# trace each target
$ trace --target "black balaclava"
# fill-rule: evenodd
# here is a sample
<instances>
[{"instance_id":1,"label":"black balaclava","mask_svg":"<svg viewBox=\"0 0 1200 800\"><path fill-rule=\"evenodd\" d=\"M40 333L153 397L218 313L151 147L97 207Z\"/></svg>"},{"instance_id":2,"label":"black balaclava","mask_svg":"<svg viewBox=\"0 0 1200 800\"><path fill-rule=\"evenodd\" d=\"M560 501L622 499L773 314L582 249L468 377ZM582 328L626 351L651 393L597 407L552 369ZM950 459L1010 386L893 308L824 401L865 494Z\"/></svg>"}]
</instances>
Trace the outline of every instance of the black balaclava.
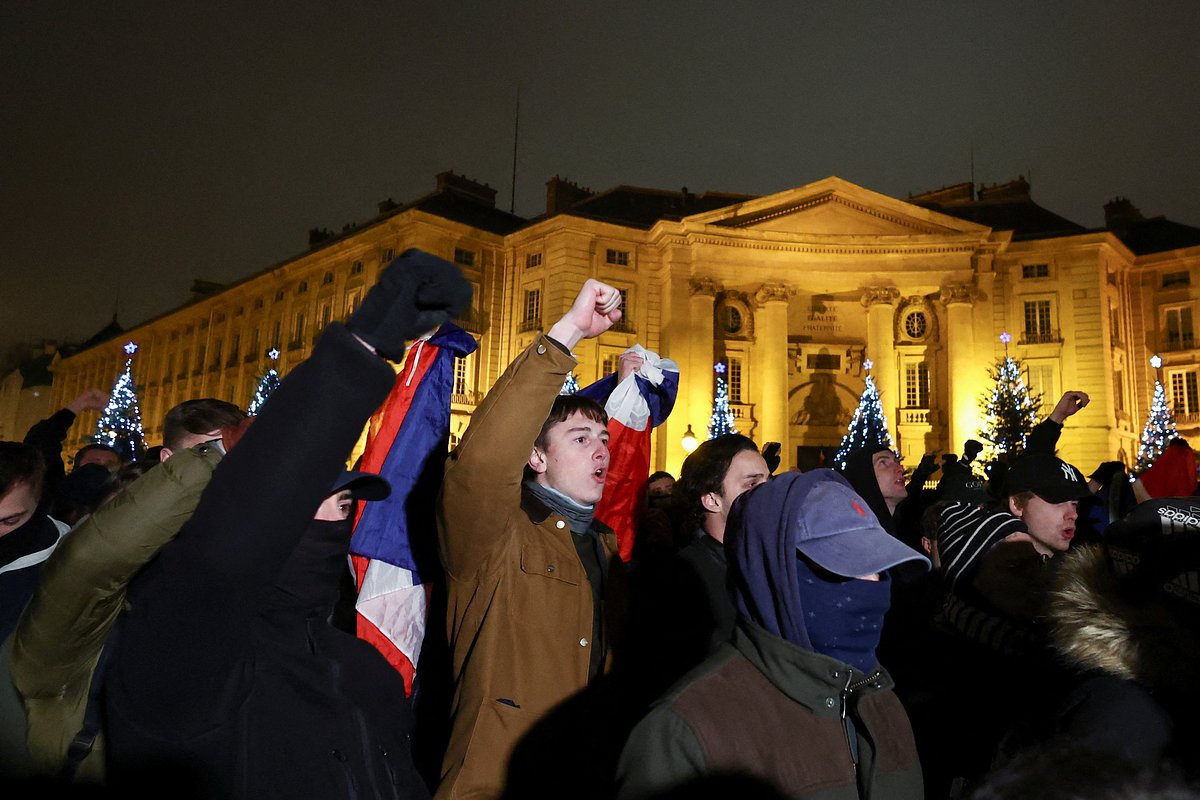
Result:
<instances>
[{"instance_id":1,"label":"black balaclava","mask_svg":"<svg viewBox=\"0 0 1200 800\"><path fill-rule=\"evenodd\" d=\"M352 515L349 519L336 521L311 520L303 535L284 564L275 582L272 605L279 609L300 613L307 617L329 616L338 597L340 573L348 569L346 560L354 520Z\"/></svg>"},{"instance_id":2,"label":"black balaclava","mask_svg":"<svg viewBox=\"0 0 1200 800\"><path fill-rule=\"evenodd\" d=\"M872 581L840 577L814 569L800 558L798 588L808 636L814 650L849 664L864 673L870 673L877 663L876 652L880 639L885 615L889 609L891 586L886 573L880 575L880 580Z\"/></svg>"}]
</instances>

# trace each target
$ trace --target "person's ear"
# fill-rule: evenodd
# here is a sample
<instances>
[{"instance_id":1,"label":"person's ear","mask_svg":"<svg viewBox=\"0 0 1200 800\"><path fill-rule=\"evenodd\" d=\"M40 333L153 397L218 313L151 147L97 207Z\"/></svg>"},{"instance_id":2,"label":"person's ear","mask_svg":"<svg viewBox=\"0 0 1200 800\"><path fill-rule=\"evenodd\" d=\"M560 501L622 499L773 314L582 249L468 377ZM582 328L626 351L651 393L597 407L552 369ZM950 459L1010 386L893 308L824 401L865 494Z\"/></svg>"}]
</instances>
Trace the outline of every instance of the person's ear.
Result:
<instances>
[{"instance_id":1,"label":"person's ear","mask_svg":"<svg viewBox=\"0 0 1200 800\"><path fill-rule=\"evenodd\" d=\"M1023 510L1016 500L1015 496L1009 496L1007 499L1007 504L1011 514L1019 518L1023 516Z\"/></svg>"},{"instance_id":2,"label":"person's ear","mask_svg":"<svg viewBox=\"0 0 1200 800\"><path fill-rule=\"evenodd\" d=\"M722 499L714 492L708 492L701 496L700 500L701 504L706 511L714 513L719 513L722 509Z\"/></svg>"},{"instance_id":3,"label":"person's ear","mask_svg":"<svg viewBox=\"0 0 1200 800\"><path fill-rule=\"evenodd\" d=\"M538 474L543 474L547 468L547 463L545 454L535 447L532 449L527 463L534 472Z\"/></svg>"},{"instance_id":4,"label":"person's ear","mask_svg":"<svg viewBox=\"0 0 1200 800\"><path fill-rule=\"evenodd\" d=\"M174 453L171 449L164 446L160 449L159 453L160 463L165 461Z\"/></svg>"}]
</instances>

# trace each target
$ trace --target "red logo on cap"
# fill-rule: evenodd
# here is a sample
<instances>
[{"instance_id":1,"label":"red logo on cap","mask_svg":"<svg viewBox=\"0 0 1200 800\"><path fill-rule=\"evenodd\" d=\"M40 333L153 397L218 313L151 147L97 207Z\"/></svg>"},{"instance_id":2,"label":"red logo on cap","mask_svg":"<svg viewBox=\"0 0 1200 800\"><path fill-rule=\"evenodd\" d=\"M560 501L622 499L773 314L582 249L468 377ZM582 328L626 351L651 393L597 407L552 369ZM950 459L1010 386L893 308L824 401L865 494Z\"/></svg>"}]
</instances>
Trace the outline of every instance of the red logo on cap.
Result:
<instances>
[{"instance_id":1,"label":"red logo on cap","mask_svg":"<svg viewBox=\"0 0 1200 800\"><path fill-rule=\"evenodd\" d=\"M852 506L857 512L860 516L865 516L865 511L861 508L857 502L852 501Z\"/></svg>"}]
</instances>

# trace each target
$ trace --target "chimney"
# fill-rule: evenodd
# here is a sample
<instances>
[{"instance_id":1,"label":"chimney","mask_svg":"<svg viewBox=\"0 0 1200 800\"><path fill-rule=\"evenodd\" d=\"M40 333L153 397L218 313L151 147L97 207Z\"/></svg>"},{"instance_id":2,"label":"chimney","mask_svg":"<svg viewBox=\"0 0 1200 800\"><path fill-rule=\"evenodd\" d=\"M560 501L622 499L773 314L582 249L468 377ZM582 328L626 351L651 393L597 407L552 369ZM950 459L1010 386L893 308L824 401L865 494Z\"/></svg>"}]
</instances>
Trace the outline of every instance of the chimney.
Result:
<instances>
[{"instance_id":1,"label":"chimney","mask_svg":"<svg viewBox=\"0 0 1200 800\"><path fill-rule=\"evenodd\" d=\"M1132 202L1126 198L1118 196L1104 205L1105 221L1105 227L1118 235L1126 233L1133 224L1144 220L1144 216Z\"/></svg>"},{"instance_id":2,"label":"chimney","mask_svg":"<svg viewBox=\"0 0 1200 800\"><path fill-rule=\"evenodd\" d=\"M378 215L382 216L399 207L397 203L390 197L382 201L379 201L377 205L378 211Z\"/></svg>"},{"instance_id":3,"label":"chimney","mask_svg":"<svg viewBox=\"0 0 1200 800\"><path fill-rule=\"evenodd\" d=\"M595 195L590 189L581 188L577 184L556 175L546 183L547 190L546 199L546 215L561 213L578 202Z\"/></svg>"},{"instance_id":4,"label":"chimney","mask_svg":"<svg viewBox=\"0 0 1200 800\"><path fill-rule=\"evenodd\" d=\"M1031 201L1030 190L1030 185L1024 176L1019 176L1016 180L989 186L980 186L978 193L978 200L1003 201Z\"/></svg>"},{"instance_id":5,"label":"chimney","mask_svg":"<svg viewBox=\"0 0 1200 800\"><path fill-rule=\"evenodd\" d=\"M495 207L496 190L489 186L455 174L450 170L436 175L438 193L450 192L491 207Z\"/></svg>"}]
</instances>

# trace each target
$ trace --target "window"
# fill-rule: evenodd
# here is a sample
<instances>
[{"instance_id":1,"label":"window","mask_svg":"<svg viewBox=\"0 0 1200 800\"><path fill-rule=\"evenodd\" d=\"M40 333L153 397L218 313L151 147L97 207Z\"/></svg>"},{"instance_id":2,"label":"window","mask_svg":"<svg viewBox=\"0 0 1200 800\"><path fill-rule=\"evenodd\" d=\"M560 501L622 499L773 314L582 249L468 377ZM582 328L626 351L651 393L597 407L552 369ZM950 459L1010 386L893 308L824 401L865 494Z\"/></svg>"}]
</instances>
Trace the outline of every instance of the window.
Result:
<instances>
[{"instance_id":1,"label":"window","mask_svg":"<svg viewBox=\"0 0 1200 800\"><path fill-rule=\"evenodd\" d=\"M928 329L928 321L924 311L912 311L904 317L904 330L907 336L913 339L919 340L924 338Z\"/></svg>"},{"instance_id":2,"label":"window","mask_svg":"<svg viewBox=\"0 0 1200 800\"><path fill-rule=\"evenodd\" d=\"M1192 310L1190 305L1165 309L1166 348L1175 349L1191 348L1194 344L1194 336L1192 324Z\"/></svg>"},{"instance_id":3,"label":"window","mask_svg":"<svg viewBox=\"0 0 1200 800\"><path fill-rule=\"evenodd\" d=\"M309 287L307 279L303 281L300 281L298 285L297 284L296 294L303 294L307 292Z\"/></svg>"},{"instance_id":4,"label":"window","mask_svg":"<svg viewBox=\"0 0 1200 800\"><path fill-rule=\"evenodd\" d=\"M620 250L609 247L606 251L606 263L621 266L628 266L630 253L626 250Z\"/></svg>"},{"instance_id":5,"label":"window","mask_svg":"<svg viewBox=\"0 0 1200 800\"><path fill-rule=\"evenodd\" d=\"M361 274L363 271L363 261L356 261L351 264L350 274L355 275Z\"/></svg>"},{"instance_id":6,"label":"window","mask_svg":"<svg viewBox=\"0 0 1200 800\"><path fill-rule=\"evenodd\" d=\"M1118 369L1114 369L1113 374L1113 389L1114 409L1119 412L1125 411L1125 388L1124 384L1123 371Z\"/></svg>"},{"instance_id":7,"label":"window","mask_svg":"<svg viewBox=\"0 0 1200 800\"><path fill-rule=\"evenodd\" d=\"M538 267L542 266L542 253L538 252L539 253L530 253L526 255L526 261L525 265L526 269Z\"/></svg>"},{"instance_id":8,"label":"window","mask_svg":"<svg viewBox=\"0 0 1200 800\"><path fill-rule=\"evenodd\" d=\"M222 349L223 345L222 341L218 339L218 340L214 342L213 356L211 364L213 368L221 367L222 357Z\"/></svg>"},{"instance_id":9,"label":"window","mask_svg":"<svg viewBox=\"0 0 1200 800\"><path fill-rule=\"evenodd\" d=\"M194 369L195 372L199 372L203 369L206 355L206 347L204 344L200 344L197 349L196 358Z\"/></svg>"},{"instance_id":10,"label":"window","mask_svg":"<svg viewBox=\"0 0 1200 800\"><path fill-rule=\"evenodd\" d=\"M360 305L362 300L362 289L360 288L347 293L346 300L346 309L345 314L347 318L356 311Z\"/></svg>"},{"instance_id":11,"label":"window","mask_svg":"<svg viewBox=\"0 0 1200 800\"><path fill-rule=\"evenodd\" d=\"M283 290L277 290L275 297L275 302L281 302L284 298L284 294L285 294Z\"/></svg>"},{"instance_id":12,"label":"window","mask_svg":"<svg viewBox=\"0 0 1200 800\"><path fill-rule=\"evenodd\" d=\"M599 377L603 378L618 372L620 367L620 360L621 352L606 355L603 362L602 371Z\"/></svg>"},{"instance_id":13,"label":"window","mask_svg":"<svg viewBox=\"0 0 1200 800\"><path fill-rule=\"evenodd\" d=\"M476 253L472 250L456 247L454 250L454 262L461 265L471 267L475 266L476 258Z\"/></svg>"},{"instance_id":14,"label":"window","mask_svg":"<svg viewBox=\"0 0 1200 800\"><path fill-rule=\"evenodd\" d=\"M1162 276L1162 288L1169 288L1179 286L1186 286L1190 285L1190 271L1175 271L1177 272L1165 273Z\"/></svg>"},{"instance_id":15,"label":"window","mask_svg":"<svg viewBox=\"0 0 1200 800\"><path fill-rule=\"evenodd\" d=\"M1024 343L1041 343L1053 341L1054 337L1051 313L1051 300L1032 300L1024 302Z\"/></svg>"},{"instance_id":16,"label":"window","mask_svg":"<svg viewBox=\"0 0 1200 800\"><path fill-rule=\"evenodd\" d=\"M1032 395L1040 395L1042 400L1043 404L1049 403L1051 409L1053 404L1057 401L1059 394L1057 390L1058 380L1058 368L1056 363L1051 361L1031 361L1026 364L1026 379L1027 387Z\"/></svg>"},{"instance_id":17,"label":"window","mask_svg":"<svg viewBox=\"0 0 1200 800\"><path fill-rule=\"evenodd\" d=\"M725 332L731 334L736 334L741 332L744 324L744 319L740 310L732 305L727 305L722 308L720 316L720 324Z\"/></svg>"},{"instance_id":18,"label":"window","mask_svg":"<svg viewBox=\"0 0 1200 800\"><path fill-rule=\"evenodd\" d=\"M929 408L929 378L928 367L925 361L906 361L904 365L904 402L906 408Z\"/></svg>"},{"instance_id":19,"label":"window","mask_svg":"<svg viewBox=\"0 0 1200 800\"><path fill-rule=\"evenodd\" d=\"M728 379L728 401L735 404L743 402L743 377L742 360L739 358L729 358L727 375Z\"/></svg>"},{"instance_id":20,"label":"window","mask_svg":"<svg viewBox=\"0 0 1200 800\"><path fill-rule=\"evenodd\" d=\"M522 319L523 323L522 330L528 330L540 323L541 305L541 295L540 288L526 290L524 297L524 307Z\"/></svg>"},{"instance_id":21,"label":"window","mask_svg":"<svg viewBox=\"0 0 1200 800\"><path fill-rule=\"evenodd\" d=\"M271 334L270 347L274 348L278 347L282 344L281 329L281 320L275 320L272 325Z\"/></svg>"},{"instance_id":22,"label":"window","mask_svg":"<svg viewBox=\"0 0 1200 800\"><path fill-rule=\"evenodd\" d=\"M294 316L290 342L294 345L299 343L304 338L306 318L304 312L297 312Z\"/></svg>"},{"instance_id":23,"label":"window","mask_svg":"<svg viewBox=\"0 0 1200 800\"><path fill-rule=\"evenodd\" d=\"M383 249L381 252L381 262L386 265L395 259L395 253L394 248L389 247Z\"/></svg>"},{"instance_id":24,"label":"window","mask_svg":"<svg viewBox=\"0 0 1200 800\"><path fill-rule=\"evenodd\" d=\"M240 354L240 348L241 338L240 333L234 333L231 338L231 342L229 358L229 363L232 363L238 359Z\"/></svg>"},{"instance_id":25,"label":"window","mask_svg":"<svg viewBox=\"0 0 1200 800\"><path fill-rule=\"evenodd\" d=\"M1046 263L1039 263L1037 264L1028 264L1022 265L1022 279L1044 278L1049 277L1049 265Z\"/></svg>"},{"instance_id":26,"label":"window","mask_svg":"<svg viewBox=\"0 0 1200 800\"><path fill-rule=\"evenodd\" d=\"M254 305L254 309L262 309L264 305L264 299L260 297L255 299Z\"/></svg>"},{"instance_id":27,"label":"window","mask_svg":"<svg viewBox=\"0 0 1200 800\"><path fill-rule=\"evenodd\" d=\"M611 330L618 332L625 332L630 333L634 332L632 309L631 310L629 299L629 290L622 287L619 291L621 296L620 307L622 311L622 317L612 326Z\"/></svg>"},{"instance_id":28,"label":"window","mask_svg":"<svg viewBox=\"0 0 1200 800\"><path fill-rule=\"evenodd\" d=\"M322 285L329 285L334 283L334 273L331 271L327 271L324 275L322 281Z\"/></svg>"},{"instance_id":29,"label":"window","mask_svg":"<svg viewBox=\"0 0 1200 800\"><path fill-rule=\"evenodd\" d=\"M1197 373L1193 371L1179 371L1170 374L1170 379L1172 410L1175 414L1192 414L1200 412L1200 395L1198 391Z\"/></svg>"},{"instance_id":30,"label":"window","mask_svg":"<svg viewBox=\"0 0 1200 800\"><path fill-rule=\"evenodd\" d=\"M454 362L454 373L452 393L458 395L466 395L468 388L468 375L467 362L465 358L456 358Z\"/></svg>"},{"instance_id":31,"label":"window","mask_svg":"<svg viewBox=\"0 0 1200 800\"><path fill-rule=\"evenodd\" d=\"M332 302L323 302L320 306L318 312L318 328L317 333L324 330L330 323L332 318Z\"/></svg>"}]
</instances>

